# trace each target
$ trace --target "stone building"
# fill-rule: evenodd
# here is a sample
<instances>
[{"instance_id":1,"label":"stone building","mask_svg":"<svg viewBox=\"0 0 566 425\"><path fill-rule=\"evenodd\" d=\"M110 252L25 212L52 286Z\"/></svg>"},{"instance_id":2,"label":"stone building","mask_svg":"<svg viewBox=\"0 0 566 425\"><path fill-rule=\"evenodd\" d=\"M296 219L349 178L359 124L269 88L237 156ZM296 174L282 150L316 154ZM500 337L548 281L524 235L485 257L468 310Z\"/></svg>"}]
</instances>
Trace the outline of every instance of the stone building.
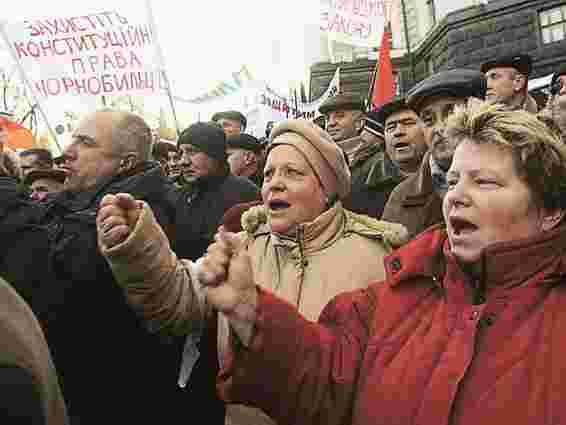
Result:
<instances>
[{"instance_id":1,"label":"stone building","mask_svg":"<svg viewBox=\"0 0 566 425\"><path fill-rule=\"evenodd\" d=\"M392 62L398 77L398 92L404 93L417 82L438 71L458 67L478 69L481 63L497 56L514 52L528 53L534 58L532 79L545 76L551 73L562 63L566 63L566 0L492 0L447 13L442 19L438 20L408 53L406 49L396 58L392 53ZM311 97L315 98L324 91L337 66L341 66L341 91L367 97L372 72L375 68L375 60L359 59L349 63L340 63L336 64L324 63L315 64L311 69ZM412 37L418 40L418 34ZM424 0L428 4L432 0Z\"/></svg>"}]
</instances>

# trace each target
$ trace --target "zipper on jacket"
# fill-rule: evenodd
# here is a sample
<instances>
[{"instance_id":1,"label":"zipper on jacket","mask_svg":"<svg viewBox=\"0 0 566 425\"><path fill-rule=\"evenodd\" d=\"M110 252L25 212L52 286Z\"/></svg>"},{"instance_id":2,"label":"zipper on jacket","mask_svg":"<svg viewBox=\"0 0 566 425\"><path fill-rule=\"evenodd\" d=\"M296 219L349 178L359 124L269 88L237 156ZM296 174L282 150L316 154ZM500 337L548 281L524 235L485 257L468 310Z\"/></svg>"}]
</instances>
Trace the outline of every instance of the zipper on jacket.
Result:
<instances>
[{"instance_id":1,"label":"zipper on jacket","mask_svg":"<svg viewBox=\"0 0 566 425\"><path fill-rule=\"evenodd\" d=\"M297 228L297 232L296 237L298 245L299 251L300 280L299 284L297 300L297 308L300 308L301 303L302 299L303 286L304 282L305 266L307 265L307 260L305 259L303 241L304 231L302 226L298 224Z\"/></svg>"},{"instance_id":2,"label":"zipper on jacket","mask_svg":"<svg viewBox=\"0 0 566 425\"><path fill-rule=\"evenodd\" d=\"M485 286L481 280L473 277L470 281L470 286L472 289L472 304L476 305L485 304Z\"/></svg>"}]
</instances>

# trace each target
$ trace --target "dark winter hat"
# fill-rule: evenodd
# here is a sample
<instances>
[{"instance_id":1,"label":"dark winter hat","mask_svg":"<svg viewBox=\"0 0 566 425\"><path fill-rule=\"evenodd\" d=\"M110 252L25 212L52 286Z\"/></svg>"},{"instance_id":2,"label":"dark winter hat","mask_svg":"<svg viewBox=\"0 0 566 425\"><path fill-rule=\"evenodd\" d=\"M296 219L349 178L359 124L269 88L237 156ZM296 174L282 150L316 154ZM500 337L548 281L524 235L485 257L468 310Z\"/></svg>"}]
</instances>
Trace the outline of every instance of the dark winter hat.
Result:
<instances>
[{"instance_id":1,"label":"dark winter hat","mask_svg":"<svg viewBox=\"0 0 566 425\"><path fill-rule=\"evenodd\" d=\"M526 76L528 76L532 69L532 59L529 55L525 54L514 54L510 55L505 55L490 61L488 61L482 64L480 70L483 73L487 73L490 69L498 67L510 67L515 69Z\"/></svg>"},{"instance_id":2,"label":"dark winter hat","mask_svg":"<svg viewBox=\"0 0 566 425\"><path fill-rule=\"evenodd\" d=\"M227 147L238 148L251 151L255 153L258 153L262 151L263 147L259 140L253 136L245 133L240 133L242 134L227 137L226 141Z\"/></svg>"},{"instance_id":3,"label":"dark winter hat","mask_svg":"<svg viewBox=\"0 0 566 425\"><path fill-rule=\"evenodd\" d=\"M429 98L439 96L449 96L466 99L469 97L476 97L482 99L485 97L486 87L486 80L482 72L474 70L459 68L436 73L415 85L407 94L406 99L408 106L418 114L424 101Z\"/></svg>"},{"instance_id":4,"label":"dark winter hat","mask_svg":"<svg viewBox=\"0 0 566 425\"><path fill-rule=\"evenodd\" d=\"M226 154L226 136L222 129L213 123L199 122L193 124L183 131L179 137L178 141L178 145L189 144L207 154L208 156L221 162L225 162L227 157Z\"/></svg>"},{"instance_id":5,"label":"dark winter hat","mask_svg":"<svg viewBox=\"0 0 566 425\"><path fill-rule=\"evenodd\" d=\"M382 106L374 112L368 112L368 117L370 116L382 126L382 130L385 126L385 122L389 116L395 113L406 110L412 110L408 105L404 97L396 97Z\"/></svg>"},{"instance_id":6,"label":"dark winter hat","mask_svg":"<svg viewBox=\"0 0 566 425\"><path fill-rule=\"evenodd\" d=\"M550 87L551 93L552 94L554 95L559 94L560 90L559 80L559 76L566 75L566 64L562 64L557 71L553 74Z\"/></svg>"},{"instance_id":7,"label":"dark winter hat","mask_svg":"<svg viewBox=\"0 0 566 425\"><path fill-rule=\"evenodd\" d=\"M330 97L323 102L319 108L319 112L322 114L326 114L333 111L342 110L355 110L364 111L363 101L358 97L350 95L338 94Z\"/></svg>"},{"instance_id":8,"label":"dark winter hat","mask_svg":"<svg viewBox=\"0 0 566 425\"><path fill-rule=\"evenodd\" d=\"M241 112L233 110L225 111L215 113L212 117L211 121L217 122L222 119L227 119L241 122L242 130L245 130L247 125L247 120L245 116Z\"/></svg>"}]
</instances>

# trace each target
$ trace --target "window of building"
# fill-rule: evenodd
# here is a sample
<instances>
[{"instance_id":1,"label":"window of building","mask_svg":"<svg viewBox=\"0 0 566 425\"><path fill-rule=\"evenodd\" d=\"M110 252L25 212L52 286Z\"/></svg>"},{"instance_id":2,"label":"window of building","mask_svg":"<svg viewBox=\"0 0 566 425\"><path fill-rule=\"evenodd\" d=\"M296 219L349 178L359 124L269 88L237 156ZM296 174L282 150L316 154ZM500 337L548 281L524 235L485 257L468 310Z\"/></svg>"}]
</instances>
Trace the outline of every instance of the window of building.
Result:
<instances>
[{"instance_id":1,"label":"window of building","mask_svg":"<svg viewBox=\"0 0 566 425\"><path fill-rule=\"evenodd\" d=\"M557 7L539 12L539 20L541 29L542 41L546 44L566 39L566 4Z\"/></svg>"},{"instance_id":2,"label":"window of building","mask_svg":"<svg viewBox=\"0 0 566 425\"><path fill-rule=\"evenodd\" d=\"M436 23L436 12L435 7L434 0L426 0L426 3L428 11L431 24L431 26L434 26Z\"/></svg>"},{"instance_id":3,"label":"window of building","mask_svg":"<svg viewBox=\"0 0 566 425\"><path fill-rule=\"evenodd\" d=\"M426 59L426 64L428 75L430 75L434 74L435 70L434 62L430 57Z\"/></svg>"}]
</instances>

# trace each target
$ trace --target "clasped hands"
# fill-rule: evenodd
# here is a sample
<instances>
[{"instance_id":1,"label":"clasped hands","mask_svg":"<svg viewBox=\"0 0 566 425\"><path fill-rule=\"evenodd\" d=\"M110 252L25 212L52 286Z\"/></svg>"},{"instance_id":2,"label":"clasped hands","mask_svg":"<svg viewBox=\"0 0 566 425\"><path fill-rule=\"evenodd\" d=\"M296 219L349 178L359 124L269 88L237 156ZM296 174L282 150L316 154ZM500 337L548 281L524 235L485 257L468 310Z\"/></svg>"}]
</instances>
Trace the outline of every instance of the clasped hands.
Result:
<instances>
[{"instance_id":1,"label":"clasped hands","mask_svg":"<svg viewBox=\"0 0 566 425\"><path fill-rule=\"evenodd\" d=\"M239 235L225 231L221 226L213 243L209 246L205 255L198 260L197 274L200 283L204 288L208 302L214 307L236 321L252 322L255 318L255 309L257 302L257 291L255 287L249 256L244 244ZM98 240L101 248L110 249L126 241L134 229L140 217L144 202L136 200L129 194L121 193L115 195L111 194L107 195L102 199L97 217ZM182 227L176 230L182 232Z\"/></svg>"}]
</instances>

